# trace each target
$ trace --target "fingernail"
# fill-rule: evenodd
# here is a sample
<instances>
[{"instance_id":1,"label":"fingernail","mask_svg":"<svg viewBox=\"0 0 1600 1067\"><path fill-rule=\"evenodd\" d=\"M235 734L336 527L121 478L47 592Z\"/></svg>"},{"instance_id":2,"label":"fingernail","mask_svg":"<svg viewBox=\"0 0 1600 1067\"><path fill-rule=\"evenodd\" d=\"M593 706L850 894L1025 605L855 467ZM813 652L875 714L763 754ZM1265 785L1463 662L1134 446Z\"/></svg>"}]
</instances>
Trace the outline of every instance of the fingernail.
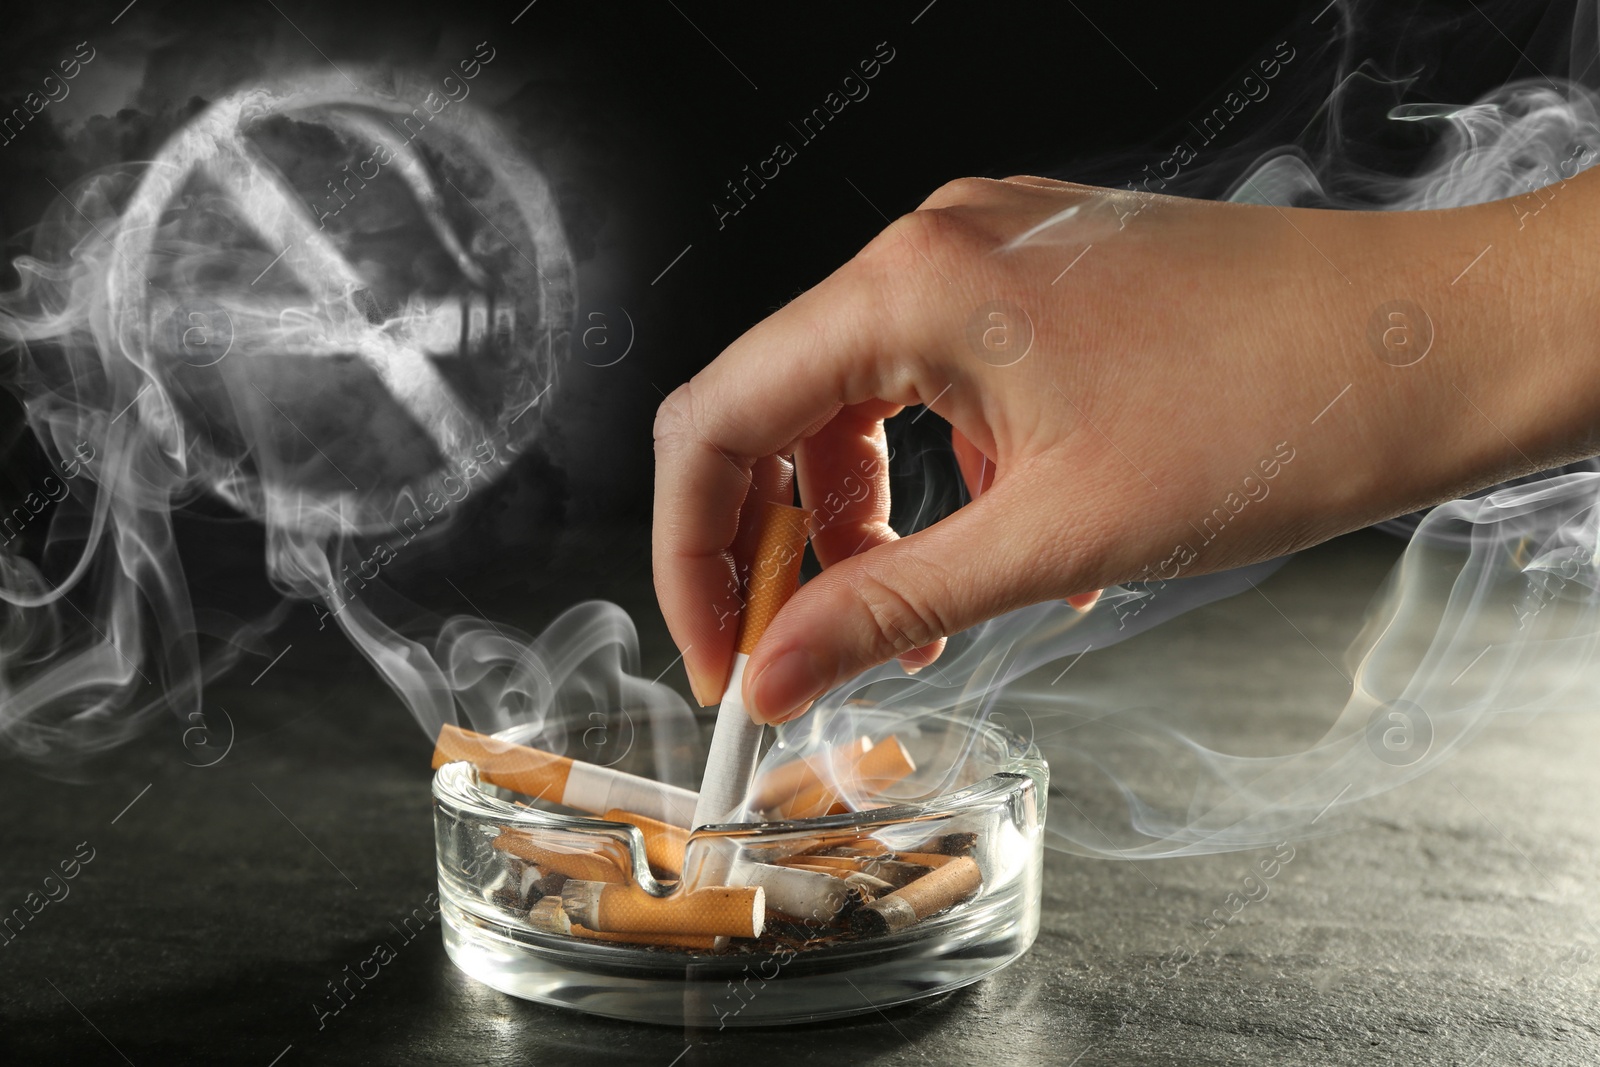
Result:
<instances>
[{"instance_id":1,"label":"fingernail","mask_svg":"<svg viewBox=\"0 0 1600 1067\"><path fill-rule=\"evenodd\" d=\"M713 680L708 673L685 664L691 690L700 707L706 707L721 703L724 686L719 682Z\"/></svg>"},{"instance_id":2,"label":"fingernail","mask_svg":"<svg viewBox=\"0 0 1600 1067\"><path fill-rule=\"evenodd\" d=\"M1089 593L1077 595L1067 598L1067 603L1080 612L1087 612L1096 604L1104 590L1096 590Z\"/></svg>"},{"instance_id":3,"label":"fingernail","mask_svg":"<svg viewBox=\"0 0 1600 1067\"><path fill-rule=\"evenodd\" d=\"M781 723L802 713L833 684L833 675L811 651L801 648L781 653L770 661L751 679L747 680L744 695L754 717L759 721L771 724Z\"/></svg>"},{"instance_id":4,"label":"fingernail","mask_svg":"<svg viewBox=\"0 0 1600 1067\"><path fill-rule=\"evenodd\" d=\"M914 676L922 670L925 664L915 663L903 659L898 662L904 673L909 676Z\"/></svg>"}]
</instances>

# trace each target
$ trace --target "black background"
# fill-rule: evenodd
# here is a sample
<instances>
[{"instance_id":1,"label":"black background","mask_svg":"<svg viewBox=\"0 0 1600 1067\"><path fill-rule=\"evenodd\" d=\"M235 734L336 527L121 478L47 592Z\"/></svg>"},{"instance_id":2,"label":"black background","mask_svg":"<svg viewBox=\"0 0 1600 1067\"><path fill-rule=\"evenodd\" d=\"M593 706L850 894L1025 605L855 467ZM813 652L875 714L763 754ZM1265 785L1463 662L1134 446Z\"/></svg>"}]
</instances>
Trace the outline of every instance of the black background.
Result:
<instances>
[{"instance_id":1,"label":"black background","mask_svg":"<svg viewBox=\"0 0 1600 1067\"><path fill-rule=\"evenodd\" d=\"M1297 141L1316 159L1329 145L1331 112L1345 114L1340 150L1361 166L1403 170L1427 148L1415 131L1384 128L1381 110L1396 97L1467 99L1529 69L1562 70L1549 40L1569 17L1522 4L1362 6L1356 43L1335 31L1348 10L1311 3L989 5L970 0L861 5L591 4L553 0L485 6L138 2L111 27L111 5L30 5L6 12L0 98L13 103L82 38L102 52L80 78L123 78L122 111L80 136L64 136L41 119L0 150L0 229L19 252L50 197L95 166L148 158L194 100L285 66L388 61L441 75L480 38L494 43L497 75L516 73L500 112L555 181L578 258L597 263L579 310L626 308L636 327L635 349L616 367L589 367L575 350L556 398L555 439L473 507L429 554L391 575L408 596L432 612L468 610L446 576L490 616L532 631L583 597L617 599L639 621L647 678L673 661L649 589L650 419L659 400L746 328L837 267L892 219L956 176L1028 173L1119 184L1168 153L1190 117L1208 110L1282 40L1298 57L1185 179L1184 192L1220 196L1259 152ZM367 955L378 930L422 899L432 880L425 739L352 648L302 608L272 638L270 650L294 649L258 687L250 684L268 658L251 656L207 695L235 724L235 746L216 768L186 768L179 721L88 765L5 767L8 818L0 821L1 907L10 908L85 837L101 849L69 900L51 907L1 956L0 1041L27 1062L159 1062L188 1057L266 1064L287 1044L310 1060L439 1062L517 1053L497 1042L495 1020L520 1010L455 976L436 944L406 949L405 969L329 1037L308 1010L326 980ZM201 500L179 531L196 596L265 607L259 528ZM747 163L753 165L882 41L896 50L862 102L852 103L723 229L712 206ZM45 462L12 400L0 408L0 502L26 494ZM580 1027L563 1016L556 1051L579 1060L612 1054L606 1026ZM1341 75L1365 60L1403 85L1365 79L1328 104ZM960 1026L959 1000L924 1024ZM917 445L938 450L937 419L927 419Z\"/></svg>"}]
</instances>

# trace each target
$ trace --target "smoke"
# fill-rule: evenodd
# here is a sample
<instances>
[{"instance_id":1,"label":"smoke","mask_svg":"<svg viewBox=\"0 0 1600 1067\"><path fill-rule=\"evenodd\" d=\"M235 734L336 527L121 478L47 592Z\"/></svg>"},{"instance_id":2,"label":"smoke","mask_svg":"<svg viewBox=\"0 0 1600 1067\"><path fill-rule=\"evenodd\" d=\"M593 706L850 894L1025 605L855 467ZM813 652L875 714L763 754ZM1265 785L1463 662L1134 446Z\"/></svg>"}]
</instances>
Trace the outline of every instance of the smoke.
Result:
<instances>
[{"instance_id":1,"label":"smoke","mask_svg":"<svg viewBox=\"0 0 1600 1067\"><path fill-rule=\"evenodd\" d=\"M165 710L183 720L198 710L204 684L253 651L295 600L313 602L376 668L429 734L461 715L488 731L549 717L541 738L561 749L570 722L609 736L619 716L650 721L665 775L686 781L694 766L692 716L670 688L640 681L636 632L618 607L591 602L570 609L537 639L474 617L455 616L414 637L426 618L392 589L383 571L449 527L469 497L482 493L543 433L576 306L574 263L553 195L507 134L466 99L495 54L485 42L441 81L354 67L243 88L193 112L147 164L109 166L62 190L35 229L33 252L14 261L19 287L0 298L0 341L16 355L11 381L52 472L0 524L0 742L52 768L123 743ZM284 599L258 619L195 612L174 534L173 515L201 498L220 500L265 528L264 574Z\"/></svg>"},{"instance_id":2,"label":"smoke","mask_svg":"<svg viewBox=\"0 0 1600 1067\"><path fill-rule=\"evenodd\" d=\"M1350 687L1341 705L1305 708L1305 697L1276 713L1327 723L1321 737L1297 751L1268 755L1218 750L1201 739L1217 733L1202 706L1129 707L1119 687L1055 685L1079 655L1092 655L1166 620L1256 585L1283 560L1230 573L1113 587L1087 616L1057 602L1025 608L960 635L937 666L910 680L892 666L869 671L824 697L811 714L784 728L768 764L854 738L864 727L863 705L895 708L907 733L928 716L999 722L1039 745L1053 771L1047 840L1056 848L1091 857L1155 858L1252 848L1327 830L1339 810L1426 774L1444 762L1498 713L1554 708L1576 686L1592 683L1600 614L1600 465L1589 459L1382 525L1410 541L1342 659ZM1288 65L1332 58L1332 81L1297 140L1262 151L1248 134L1232 147L1194 146L1212 130L1190 124L1175 150L1158 161L1122 161L1128 189L1167 193L1225 188L1224 198L1239 202L1368 210L1423 210L1507 199L1526 219L1537 213L1559 184L1600 161L1600 95L1584 79L1600 75L1595 4L1580 4L1565 33L1541 35L1540 61L1521 54L1527 74L1466 102L1426 100L1425 71L1451 69L1448 57L1420 52L1465 31L1445 17L1386 13L1375 5L1338 3L1295 31L1244 78L1233 112L1284 89ZM1105 200L1069 210L1016 237L1006 248L1032 243L1111 241L1139 219ZM900 799L933 796L955 779L919 774ZM1479 7L1475 32L1493 36L1504 9ZM843 779L833 784L855 804L873 802ZM1234 164L1243 150L1257 155L1241 172Z\"/></svg>"},{"instance_id":3,"label":"smoke","mask_svg":"<svg viewBox=\"0 0 1600 1067\"><path fill-rule=\"evenodd\" d=\"M547 430L576 305L574 257L545 180L455 83L355 69L267 81L255 55L244 86L140 122L69 113L73 126L148 141L151 163L106 165L57 192L0 303L0 344L12 353L7 375L50 470L0 525L0 743L52 768L120 744L167 712L186 722L208 682L253 653L293 601L311 601L375 667L427 733L459 717L484 730L535 722L534 744L613 762L647 726L657 777L692 786L701 759L691 712L669 687L639 679L636 631L617 606L579 603L535 637L470 615L435 620L392 590L384 570L439 534ZM1599 474L1569 467L1392 525L1412 539L1342 661L1351 684L1343 703L1320 709L1323 736L1294 753L1228 753L1211 746L1199 707L1129 708L1113 693L1050 684L1077 660L1260 583L1279 565L1111 588L1086 615L1061 604L1034 605L959 635L940 662L911 680L890 664L850 680L781 732L768 763L857 735L863 704L894 710L908 732L927 714L1004 723L1040 745L1056 774L1048 827L1053 845L1090 856L1159 857L1250 847L1321 829L1323 816L1433 770L1499 712L1551 707L1592 667L1600 585ZM1172 188L1268 204L1406 210L1533 196L1594 163L1600 150L1595 9L1586 3L1559 34L1534 34L1526 70L1489 94L1457 102L1422 76L1450 64L1417 51L1467 29L1411 15L1403 35L1379 8L1339 3L1311 21L1241 88L1255 115L1294 114L1288 76L1320 85L1303 134L1263 154L1251 136L1184 165ZM254 619L195 609L176 546L173 514L202 500L219 500L265 530L264 571L282 601ZM900 430L895 503L901 527L930 523L961 500L944 448ZM1112 241L1123 220L1091 213L1042 226L1022 239L1046 241L1088 225ZM950 786L961 752L916 776L918 796ZM1124 167L1130 186L1181 154ZM230 64L214 63L205 78L231 82ZM1508 12L1486 5L1482 36ZM491 56L472 50L467 58L500 76Z\"/></svg>"}]
</instances>

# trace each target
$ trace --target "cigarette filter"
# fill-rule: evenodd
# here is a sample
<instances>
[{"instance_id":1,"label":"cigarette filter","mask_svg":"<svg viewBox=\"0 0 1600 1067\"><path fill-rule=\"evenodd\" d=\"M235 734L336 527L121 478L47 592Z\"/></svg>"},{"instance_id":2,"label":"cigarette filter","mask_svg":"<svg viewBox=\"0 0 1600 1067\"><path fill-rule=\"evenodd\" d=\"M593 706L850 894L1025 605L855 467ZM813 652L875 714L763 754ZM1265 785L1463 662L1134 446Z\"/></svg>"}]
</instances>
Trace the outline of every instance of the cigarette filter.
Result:
<instances>
[{"instance_id":1,"label":"cigarette filter","mask_svg":"<svg viewBox=\"0 0 1600 1067\"><path fill-rule=\"evenodd\" d=\"M859 794L877 793L914 772L917 766L897 737L891 736L867 750L836 778L839 786ZM817 817L827 813L844 799L839 789L829 782L819 781L774 810L773 814L780 819L800 819Z\"/></svg>"},{"instance_id":2,"label":"cigarette filter","mask_svg":"<svg viewBox=\"0 0 1600 1067\"><path fill-rule=\"evenodd\" d=\"M637 827L644 837L647 860L652 866L676 875L682 871L685 851L689 836L689 830L619 809L612 809L601 816L606 820L626 823Z\"/></svg>"},{"instance_id":3,"label":"cigarette filter","mask_svg":"<svg viewBox=\"0 0 1600 1067\"><path fill-rule=\"evenodd\" d=\"M743 884L764 888L766 906L797 920L817 920L831 923L842 919L867 899L860 889L826 873L755 863L742 868L736 876Z\"/></svg>"},{"instance_id":4,"label":"cigarette filter","mask_svg":"<svg viewBox=\"0 0 1600 1067\"><path fill-rule=\"evenodd\" d=\"M850 918L856 932L872 935L897 932L909 928L923 919L963 900L975 893L981 885L981 874L976 862L969 857L960 857L954 861L934 870L913 882L860 908Z\"/></svg>"},{"instance_id":5,"label":"cigarette filter","mask_svg":"<svg viewBox=\"0 0 1600 1067\"><path fill-rule=\"evenodd\" d=\"M801 562L807 538L807 511L792 506L768 503L761 510L758 544L750 572L730 677L718 713L692 826L720 823L738 814L749 792L759 752L763 726L752 718L742 698L743 675L750 656L768 625L798 587Z\"/></svg>"},{"instance_id":6,"label":"cigarette filter","mask_svg":"<svg viewBox=\"0 0 1600 1067\"><path fill-rule=\"evenodd\" d=\"M686 825L696 805L696 795L689 790L517 744L447 724L441 728L432 762L434 770L449 762L466 761L476 765L481 780L535 798L598 814L615 807L675 825Z\"/></svg>"},{"instance_id":7,"label":"cigarette filter","mask_svg":"<svg viewBox=\"0 0 1600 1067\"><path fill-rule=\"evenodd\" d=\"M570 921L595 931L726 936L752 938L760 936L764 925L765 891L759 887L712 887L676 893L666 897L656 897L634 885L572 880L563 887L562 902Z\"/></svg>"},{"instance_id":8,"label":"cigarette filter","mask_svg":"<svg viewBox=\"0 0 1600 1067\"><path fill-rule=\"evenodd\" d=\"M547 874L553 872L567 877L599 882L620 883L628 880L626 870L620 857L608 856L602 851L577 849L550 841L538 843L528 833L504 827L492 843L493 847L539 867Z\"/></svg>"},{"instance_id":9,"label":"cigarette filter","mask_svg":"<svg viewBox=\"0 0 1600 1067\"><path fill-rule=\"evenodd\" d=\"M750 807L763 811L772 809L795 798L827 780L830 773L839 773L851 766L873 746L869 737L862 736L849 743L830 747L823 751L784 763L764 773L757 779L750 800Z\"/></svg>"}]
</instances>

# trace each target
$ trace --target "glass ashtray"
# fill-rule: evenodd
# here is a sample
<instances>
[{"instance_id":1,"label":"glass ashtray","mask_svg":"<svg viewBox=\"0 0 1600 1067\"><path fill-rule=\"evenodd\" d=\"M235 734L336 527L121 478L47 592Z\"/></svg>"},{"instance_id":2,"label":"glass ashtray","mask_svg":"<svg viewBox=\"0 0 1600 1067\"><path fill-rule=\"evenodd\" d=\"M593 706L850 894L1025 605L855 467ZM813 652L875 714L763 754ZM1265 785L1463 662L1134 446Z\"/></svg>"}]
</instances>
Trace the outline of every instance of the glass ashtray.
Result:
<instances>
[{"instance_id":1,"label":"glass ashtray","mask_svg":"<svg viewBox=\"0 0 1600 1067\"><path fill-rule=\"evenodd\" d=\"M469 976L510 995L618 1019L711 1028L797 1023L869 1012L960 988L1006 966L1032 946L1039 922L1046 766L1035 747L999 726L936 714L917 716L866 709L856 714L857 746L900 745L915 768L882 791L853 799L859 809L811 817L673 830L677 850L666 860L649 820L569 814L484 781L472 762L447 762L436 771L433 786L441 923L448 956ZM524 743L532 727L493 734L493 742Z\"/></svg>"}]
</instances>

